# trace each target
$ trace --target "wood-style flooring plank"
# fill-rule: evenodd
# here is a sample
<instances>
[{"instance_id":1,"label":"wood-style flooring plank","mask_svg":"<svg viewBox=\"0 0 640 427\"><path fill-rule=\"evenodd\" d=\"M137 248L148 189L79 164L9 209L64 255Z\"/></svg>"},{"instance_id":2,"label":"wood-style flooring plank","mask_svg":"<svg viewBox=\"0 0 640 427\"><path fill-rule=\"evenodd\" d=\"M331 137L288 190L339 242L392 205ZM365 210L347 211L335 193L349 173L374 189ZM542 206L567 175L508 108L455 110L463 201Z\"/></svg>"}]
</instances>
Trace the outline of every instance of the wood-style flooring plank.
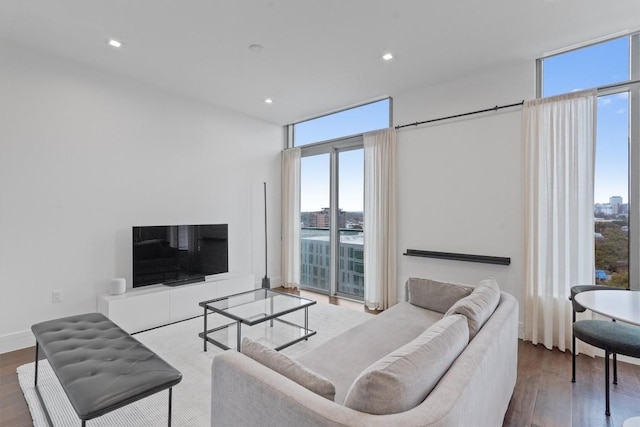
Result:
<instances>
[{"instance_id":1,"label":"wood-style flooring plank","mask_svg":"<svg viewBox=\"0 0 640 427\"><path fill-rule=\"evenodd\" d=\"M640 400L640 378L638 375L640 372L637 368L637 366L631 364L618 362L618 384L613 387L617 393L623 394ZM613 379L613 365L611 365L611 375ZM604 366L602 368L604 372Z\"/></svg>"},{"instance_id":2,"label":"wood-style flooring plank","mask_svg":"<svg viewBox=\"0 0 640 427\"><path fill-rule=\"evenodd\" d=\"M543 426L568 426L572 425L572 384L570 380L562 377L551 371L546 371L543 369L535 402L535 407L532 418L532 424Z\"/></svg>"},{"instance_id":3,"label":"wood-style flooring plank","mask_svg":"<svg viewBox=\"0 0 640 427\"><path fill-rule=\"evenodd\" d=\"M640 415L640 387L636 388L640 372L640 365L618 362L619 385L611 385L611 416L605 416L605 402L604 359L600 357L592 358L581 354L576 357L576 383L571 383L571 352L549 351L543 347L521 342L519 348L518 381L513 395L518 397L518 388L527 387L526 383L536 381L536 375L528 371L538 372L539 376L537 389L529 385L530 393L526 398L528 402L535 401L530 425L525 417L521 417L519 422L515 422L509 417L516 408L517 401L512 399L503 426L553 427L570 426L579 427L592 426L596 427L613 426L620 427L626 418ZM531 352L540 350L544 353L542 358L532 359ZM526 359L530 363L523 363Z\"/></svg>"},{"instance_id":4,"label":"wood-style flooring plank","mask_svg":"<svg viewBox=\"0 0 640 427\"><path fill-rule=\"evenodd\" d=\"M542 347L529 345L520 340L518 344L518 376L516 384L504 421L503 426L508 427L530 426L536 402L534 396L537 396L538 390L540 384L541 372L540 367L546 350Z\"/></svg>"},{"instance_id":5,"label":"wood-style flooring plank","mask_svg":"<svg viewBox=\"0 0 640 427\"><path fill-rule=\"evenodd\" d=\"M23 364L33 362L35 355L35 347L28 348L6 353L0 355L0 427L27 427L32 426L32 420L25 400L19 385L16 369Z\"/></svg>"},{"instance_id":6,"label":"wood-style flooring plank","mask_svg":"<svg viewBox=\"0 0 640 427\"><path fill-rule=\"evenodd\" d=\"M572 384L572 398L571 407L572 421L571 425L575 427L587 426L613 426L613 418L605 416L604 375L599 383L586 382L577 376L576 384Z\"/></svg>"},{"instance_id":7,"label":"wood-style flooring plank","mask_svg":"<svg viewBox=\"0 0 640 427\"><path fill-rule=\"evenodd\" d=\"M627 395L618 393L613 387L611 390L611 417L612 425L621 427L625 420L632 417L640 416L640 403L639 399L631 397ZM603 393L600 408L602 413L604 413L604 395Z\"/></svg>"}]
</instances>

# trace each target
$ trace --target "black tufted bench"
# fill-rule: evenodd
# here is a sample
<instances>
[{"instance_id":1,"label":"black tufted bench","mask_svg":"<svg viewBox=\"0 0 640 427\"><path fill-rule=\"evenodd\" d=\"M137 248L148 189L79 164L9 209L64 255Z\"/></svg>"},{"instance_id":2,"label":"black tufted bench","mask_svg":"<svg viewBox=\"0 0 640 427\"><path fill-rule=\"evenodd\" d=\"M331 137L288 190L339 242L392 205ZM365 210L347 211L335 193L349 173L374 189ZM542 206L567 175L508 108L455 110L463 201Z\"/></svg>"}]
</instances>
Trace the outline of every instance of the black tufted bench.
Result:
<instances>
[{"instance_id":1,"label":"black tufted bench","mask_svg":"<svg viewBox=\"0 0 640 427\"><path fill-rule=\"evenodd\" d=\"M182 374L145 346L100 313L90 313L57 319L36 324L31 327L36 339L35 388L49 424L53 425L38 387L38 358L40 349L44 353L83 426L87 421L163 390L169 388L168 425L171 426L171 411L172 387L182 380Z\"/></svg>"}]
</instances>

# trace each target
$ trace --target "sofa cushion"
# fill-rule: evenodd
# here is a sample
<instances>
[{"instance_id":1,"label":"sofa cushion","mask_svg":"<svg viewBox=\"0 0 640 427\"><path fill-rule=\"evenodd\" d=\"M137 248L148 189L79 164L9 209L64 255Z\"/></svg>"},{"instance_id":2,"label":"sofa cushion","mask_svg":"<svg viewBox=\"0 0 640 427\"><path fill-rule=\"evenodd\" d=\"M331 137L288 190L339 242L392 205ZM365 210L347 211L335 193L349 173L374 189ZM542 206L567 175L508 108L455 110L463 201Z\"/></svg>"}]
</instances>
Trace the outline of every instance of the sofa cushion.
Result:
<instances>
[{"instance_id":1,"label":"sofa cushion","mask_svg":"<svg viewBox=\"0 0 640 427\"><path fill-rule=\"evenodd\" d=\"M437 322L412 341L389 354L363 371L351 386L347 394L344 405L355 410L377 415L392 414L406 411L420 404L433 389L468 343L468 328L466 319L459 315L451 315Z\"/></svg>"},{"instance_id":2,"label":"sofa cushion","mask_svg":"<svg viewBox=\"0 0 640 427\"><path fill-rule=\"evenodd\" d=\"M462 314L467 318L469 329L469 341L473 338L495 310L500 299L500 290L495 279L491 278L482 281L476 286L470 295L458 301L445 313L445 317L454 314Z\"/></svg>"},{"instance_id":3,"label":"sofa cushion","mask_svg":"<svg viewBox=\"0 0 640 427\"><path fill-rule=\"evenodd\" d=\"M408 278L406 286L407 301L411 304L441 313L445 313L455 302L471 294L473 287L458 284L436 281L436 280L417 278Z\"/></svg>"},{"instance_id":4,"label":"sofa cushion","mask_svg":"<svg viewBox=\"0 0 640 427\"><path fill-rule=\"evenodd\" d=\"M356 326L295 358L299 363L333 382L336 387L335 403L342 404L350 387L361 372L374 363L417 337L442 318L443 314L421 308L405 302L400 302L379 314ZM329 361L339 361L339 363L333 363Z\"/></svg>"},{"instance_id":5,"label":"sofa cushion","mask_svg":"<svg viewBox=\"0 0 640 427\"><path fill-rule=\"evenodd\" d=\"M335 397L335 387L333 383L324 377L315 373L301 365L297 362L278 352L246 337L242 340L242 347L241 352L252 359L273 370L313 392L327 399L333 401Z\"/></svg>"}]
</instances>

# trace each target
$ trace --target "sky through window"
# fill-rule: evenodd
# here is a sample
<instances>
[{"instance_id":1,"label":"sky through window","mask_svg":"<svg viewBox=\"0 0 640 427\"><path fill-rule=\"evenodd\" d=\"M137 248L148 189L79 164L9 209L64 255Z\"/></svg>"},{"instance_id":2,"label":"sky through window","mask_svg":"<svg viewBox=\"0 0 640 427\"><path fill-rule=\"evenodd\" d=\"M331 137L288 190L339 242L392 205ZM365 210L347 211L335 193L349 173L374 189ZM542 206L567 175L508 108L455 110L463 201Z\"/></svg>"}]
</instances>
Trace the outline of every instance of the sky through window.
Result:
<instances>
[{"instance_id":1,"label":"sky through window","mask_svg":"<svg viewBox=\"0 0 640 427\"><path fill-rule=\"evenodd\" d=\"M630 79L629 70L629 37L623 37L543 59L543 96L547 97L626 81ZM624 92L606 96L600 96L598 100L597 121L595 180L594 197L595 203L608 203L611 196L623 196L624 203L628 203L628 124L629 104L628 93Z\"/></svg>"}]
</instances>

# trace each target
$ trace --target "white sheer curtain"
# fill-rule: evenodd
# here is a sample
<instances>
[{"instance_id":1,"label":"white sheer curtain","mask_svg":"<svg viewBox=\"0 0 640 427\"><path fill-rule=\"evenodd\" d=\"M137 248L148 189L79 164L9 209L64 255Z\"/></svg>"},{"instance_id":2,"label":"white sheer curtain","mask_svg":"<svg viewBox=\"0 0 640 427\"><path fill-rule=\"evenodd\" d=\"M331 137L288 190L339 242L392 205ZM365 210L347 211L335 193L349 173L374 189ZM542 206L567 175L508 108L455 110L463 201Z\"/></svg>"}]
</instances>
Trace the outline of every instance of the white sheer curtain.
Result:
<instances>
[{"instance_id":1,"label":"white sheer curtain","mask_svg":"<svg viewBox=\"0 0 640 427\"><path fill-rule=\"evenodd\" d=\"M300 181L301 153L300 148L295 147L283 151L282 158L282 257L282 286L286 288L299 288L300 272Z\"/></svg>"},{"instance_id":2,"label":"white sheer curtain","mask_svg":"<svg viewBox=\"0 0 640 427\"><path fill-rule=\"evenodd\" d=\"M550 350L554 345L562 351L571 347L571 307L568 296L573 285L594 283L594 230L593 199L597 97L595 91L584 91L565 95L525 102L523 113L523 128L525 183L525 280L524 313L525 340L541 343Z\"/></svg>"},{"instance_id":3,"label":"white sheer curtain","mask_svg":"<svg viewBox=\"0 0 640 427\"><path fill-rule=\"evenodd\" d=\"M364 297L366 306L372 309L386 309L396 303L396 136L395 129L385 129L380 131L364 134L364 152L365 166L364 192L365 196L364 205Z\"/></svg>"}]
</instances>

